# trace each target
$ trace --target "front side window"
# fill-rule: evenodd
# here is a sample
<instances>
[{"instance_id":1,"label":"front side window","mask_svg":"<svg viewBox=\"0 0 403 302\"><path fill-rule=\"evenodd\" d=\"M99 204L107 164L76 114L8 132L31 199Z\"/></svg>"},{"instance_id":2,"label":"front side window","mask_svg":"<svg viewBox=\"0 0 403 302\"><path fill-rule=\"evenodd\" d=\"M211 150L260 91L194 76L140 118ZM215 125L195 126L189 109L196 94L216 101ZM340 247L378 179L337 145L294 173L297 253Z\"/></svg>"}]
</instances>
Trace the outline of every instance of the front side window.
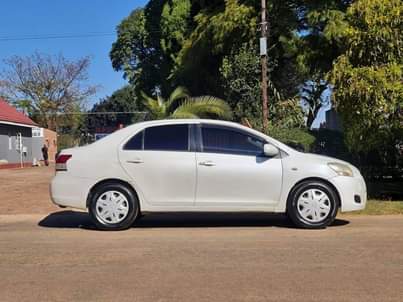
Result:
<instances>
[{"instance_id":1,"label":"front side window","mask_svg":"<svg viewBox=\"0 0 403 302\"><path fill-rule=\"evenodd\" d=\"M217 127L203 126L202 129L203 152L216 153L224 153L245 155L258 156L263 154L263 147L265 143L264 141L252 135L242 132L225 128Z\"/></svg>"}]
</instances>

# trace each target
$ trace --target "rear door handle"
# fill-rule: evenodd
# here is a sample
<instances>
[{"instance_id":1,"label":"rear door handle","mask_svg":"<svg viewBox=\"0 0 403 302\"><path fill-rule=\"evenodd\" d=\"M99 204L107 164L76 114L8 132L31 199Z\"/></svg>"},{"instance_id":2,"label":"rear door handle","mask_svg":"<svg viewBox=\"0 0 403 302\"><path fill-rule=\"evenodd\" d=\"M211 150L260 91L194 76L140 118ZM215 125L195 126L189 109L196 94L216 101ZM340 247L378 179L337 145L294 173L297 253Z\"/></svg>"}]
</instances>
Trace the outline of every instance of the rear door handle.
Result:
<instances>
[{"instance_id":1,"label":"rear door handle","mask_svg":"<svg viewBox=\"0 0 403 302\"><path fill-rule=\"evenodd\" d=\"M143 163L143 160L139 159L135 159L131 160L128 160L127 163L131 163L138 164Z\"/></svg>"},{"instance_id":2,"label":"rear door handle","mask_svg":"<svg viewBox=\"0 0 403 302\"><path fill-rule=\"evenodd\" d=\"M210 161L203 161L205 162L200 162L199 165L208 166L215 166L216 164L214 162Z\"/></svg>"}]
</instances>

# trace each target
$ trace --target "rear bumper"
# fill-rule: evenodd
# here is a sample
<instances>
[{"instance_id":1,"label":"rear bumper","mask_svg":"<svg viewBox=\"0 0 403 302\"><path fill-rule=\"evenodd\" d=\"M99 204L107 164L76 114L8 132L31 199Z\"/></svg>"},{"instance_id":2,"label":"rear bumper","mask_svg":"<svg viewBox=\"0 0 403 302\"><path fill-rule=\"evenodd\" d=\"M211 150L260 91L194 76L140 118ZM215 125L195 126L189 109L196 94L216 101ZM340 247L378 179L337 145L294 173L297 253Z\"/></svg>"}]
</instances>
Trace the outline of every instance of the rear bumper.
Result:
<instances>
[{"instance_id":1,"label":"rear bumper","mask_svg":"<svg viewBox=\"0 0 403 302\"><path fill-rule=\"evenodd\" d=\"M58 172L51 182L50 187L50 195L53 203L60 206L71 207L81 209L86 209L86 202L88 194L88 188L92 188L93 181L89 179L76 177L69 177L68 173L62 172Z\"/></svg>"},{"instance_id":2,"label":"rear bumper","mask_svg":"<svg viewBox=\"0 0 403 302\"><path fill-rule=\"evenodd\" d=\"M344 212L362 210L365 208L367 200L367 194L366 185L364 180L361 175L358 175L353 177L339 176L330 179L330 180L339 192L341 200L341 211Z\"/></svg>"}]
</instances>

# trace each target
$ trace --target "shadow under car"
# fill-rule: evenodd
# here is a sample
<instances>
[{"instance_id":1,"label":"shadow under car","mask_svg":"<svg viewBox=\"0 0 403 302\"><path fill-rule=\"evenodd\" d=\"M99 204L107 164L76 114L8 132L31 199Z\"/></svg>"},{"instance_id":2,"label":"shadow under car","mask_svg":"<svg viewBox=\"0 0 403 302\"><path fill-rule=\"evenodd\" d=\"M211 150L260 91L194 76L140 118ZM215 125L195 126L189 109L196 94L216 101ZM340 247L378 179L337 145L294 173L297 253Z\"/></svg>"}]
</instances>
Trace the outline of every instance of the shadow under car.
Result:
<instances>
[{"instance_id":1,"label":"shadow under car","mask_svg":"<svg viewBox=\"0 0 403 302\"><path fill-rule=\"evenodd\" d=\"M144 215L137 219L134 225L135 228L181 228L188 227L192 228L217 227L269 227L296 228L285 214L257 213L230 213L200 212L184 213L152 213ZM55 228L73 228L96 229L87 212L71 211L70 209L49 214L37 224L42 227ZM342 219L336 219L330 227L341 226L349 224L349 221Z\"/></svg>"}]
</instances>

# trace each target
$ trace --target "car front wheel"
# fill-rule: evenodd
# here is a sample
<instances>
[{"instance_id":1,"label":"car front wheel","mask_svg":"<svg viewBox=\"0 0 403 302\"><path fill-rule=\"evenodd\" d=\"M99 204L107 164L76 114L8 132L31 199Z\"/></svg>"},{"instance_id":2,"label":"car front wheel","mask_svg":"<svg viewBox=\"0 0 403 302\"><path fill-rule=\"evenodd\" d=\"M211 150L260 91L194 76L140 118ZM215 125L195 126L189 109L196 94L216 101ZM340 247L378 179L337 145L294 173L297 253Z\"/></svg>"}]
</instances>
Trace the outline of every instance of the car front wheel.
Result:
<instances>
[{"instance_id":1,"label":"car front wheel","mask_svg":"<svg viewBox=\"0 0 403 302\"><path fill-rule=\"evenodd\" d=\"M138 198L133 191L124 185L119 183L107 183L96 188L90 198L89 211L90 216L97 228L104 230L121 230L129 228L134 222L139 214Z\"/></svg>"},{"instance_id":2,"label":"car front wheel","mask_svg":"<svg viewBox=\"0 0 403 302\"><path fill-rule=\"evenodd\" d=\"M325 228L333 222L337 213L339 202L338 196L334 189L324 182L318 181L305 181L296 186L291 192L288 199L287 211L288 215L295 225L299 227L313 229Z\"/></svg>"}]
</instances>

